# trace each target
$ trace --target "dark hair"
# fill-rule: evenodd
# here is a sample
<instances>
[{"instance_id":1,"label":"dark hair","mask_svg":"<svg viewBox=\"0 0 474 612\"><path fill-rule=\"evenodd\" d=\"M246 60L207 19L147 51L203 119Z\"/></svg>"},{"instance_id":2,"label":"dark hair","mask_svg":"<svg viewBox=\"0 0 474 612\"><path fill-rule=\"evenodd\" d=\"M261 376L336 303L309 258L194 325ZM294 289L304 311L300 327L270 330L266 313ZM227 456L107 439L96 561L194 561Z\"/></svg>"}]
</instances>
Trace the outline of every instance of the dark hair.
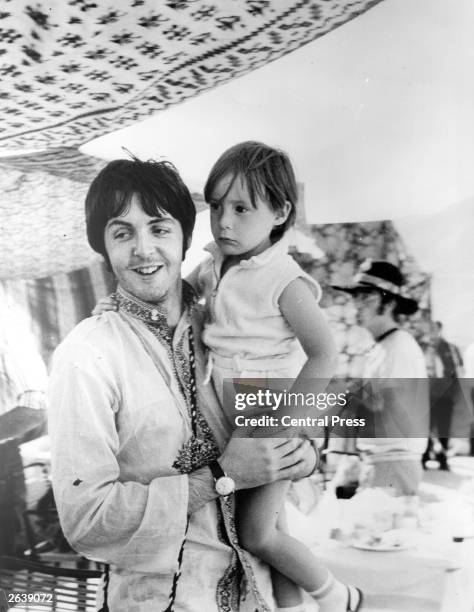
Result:
<instances>
[{"instance_id":1,"label":"dark hair","mask_svg":"<svg viewBox=\"0 0 474 612\"><path fill-rule=\"evenodd\" d=\"M122 159L109 162L99 173L90 185L85 202L87 237L91 247L109 262L105 247L104 238L105 227L110 219L121 215L127 210L134 194L139 197L142 208L146 214L153 217L162 215L164 211L172 216L180 223L183 233L183 257L190 242L196 215L195 206L190 193L173 164L166 161L141 161L134 157L130 160Z\"/></svg>"},{"instance_id":2,"label":"dark hair","mask_svg":"<svg viewBox=\"0 0 474 612\"><path fill-rule=\"evenodd\" d=\"M398 322L400 321L400 316L401 314L398 301L396 297L392 294L386 292L382 290L377 290L381 297L381 301L378 314L383 314L386 305L394 302L394 307L392 311L392 316L395 321Z\"/></svg>"},{"instance_id":3,"label":"dark hair","mask_svg":"<svg viewBox=\"0 0 474 612\"><path fill-rule=\"evenodd\" d=\"M212 198L212 194L218 182L230 174L234 176L226 192L222 197L226 196L238 176L245 180L250 196L252 205L256 208L256 199L258 195L276 211L283 210L287 201L292 207L285 223L275 227L271 234L271 238L275 243L295 221L297 198L297 185L294 170L287 154L280 150L255 141L246 141L233 146L224 152L215 163L211 170L204 188L205 201L209 203Z\"/></svg>"},{"instance_id":4,"label":"dark hair","mask_svg":"<svg viewBox=\"0 0 474 612\"><path fill-rule=\"evenodd\" d=\"M353 295L362 294L376 294L380 296L381 300L377 310L377 315L381 315L385 312L385 307L389 304L394 303L394 307L392 311L392 316L396 322L400 321L400 316L401 314L396 296L379 288L372 286L368 286L366 287L359 287L354 291Z\"/></svg>"}]
</instances>

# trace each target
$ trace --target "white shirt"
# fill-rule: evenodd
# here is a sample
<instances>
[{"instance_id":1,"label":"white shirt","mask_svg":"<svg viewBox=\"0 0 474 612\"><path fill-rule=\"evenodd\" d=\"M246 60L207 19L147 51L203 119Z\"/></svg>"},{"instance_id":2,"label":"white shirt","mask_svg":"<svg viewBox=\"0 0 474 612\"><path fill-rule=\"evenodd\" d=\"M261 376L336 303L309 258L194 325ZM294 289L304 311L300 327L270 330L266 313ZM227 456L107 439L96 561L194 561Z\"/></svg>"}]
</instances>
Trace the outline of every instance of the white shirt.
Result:
<instances>
[{"instance_id":1,"label":"white shirt","mask_svg":"<svg viewBox=\"0 0 474 612\"><path fill-rule=\"evenodd\" d=\"M398 329L374 345L367 357L363 374L364 380L371 381L372 393L376 394L384 389L393 388L403 395L406 409L406 415L396 415L396 418L408 420L413 411L417 412L416 424L426 422L426 437L429 430L429 400L426 365L423 352L413 337L406 330ZM400 459L399 451L404 453L406 457L413 456L419 457L426 448L427 438L410 437L398 438L381 438L360 438L359 446L380 458L386 459ZM420 379L406 384L400 384L400 379ZM420 427L416 427L418 436ZM395 450L396 454L390 454Z\"/></svg>"},{"instance_id":2,"label":"white shirt","mask_svg":"<svg viewBox=\"0 0 474 612\"><path fill-rule=\"evenodd\" d=\"M74 548L86 557L110 564L109 605L111 612L155 612L166 608L187 523L188 477L171 467L179 451L192 434L186 404L179 390L172 363L164 346L140 321L121 310L88 319L79 324L59 347L55 355L50 388L50 426L54 493L64 533ZM176 612L222 611L221 596L238 597L238 591L229 592L224 578L235 563L236 555L218 530L218 506L215 500L194 513L190 519L174 608ZM219 409L210 386L198 385L198 401L204 415L214 432L219 433ZM271 602L268 574L256 560L245 554L247 581ZM184 315L175 331L173 345L177 347L188 323ZM202 367L197 363L196 377L202 377Z\"/></svg>"},{"instance_id":3,"label":"white shirt","mask_svg":"<svg viewBox=\"0 0 474 612\"><path fill-rule=\"evenodd\" d=\"M296 360L301 368L302 348L281 312L278 301L284 289L297 277L306 280L319 302L321 295L321 288L315 280L303 271L288 253L288 240L284 235L280 240L261 253L230 268L222 277L220 273L223 261L223 256L216 244L212 243L205 248L212 254L191 274L198 294L205 297L207 316L202 341L209 349L220 356L233 358L237 355L243 360L286 361L291 362ZM259 369L251 366L245 369Z\"/></svg>"}]
</instances>

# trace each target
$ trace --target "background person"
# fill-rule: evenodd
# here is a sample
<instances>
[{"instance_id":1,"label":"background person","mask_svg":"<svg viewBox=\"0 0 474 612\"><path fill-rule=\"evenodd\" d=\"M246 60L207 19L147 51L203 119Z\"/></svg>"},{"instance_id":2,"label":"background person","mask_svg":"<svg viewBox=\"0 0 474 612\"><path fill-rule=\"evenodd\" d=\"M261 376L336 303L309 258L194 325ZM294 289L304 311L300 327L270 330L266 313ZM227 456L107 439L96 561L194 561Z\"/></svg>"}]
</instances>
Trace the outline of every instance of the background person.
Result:
<instances>
[{"instance_id":1,"label":"background person","mask_svg":"<svg viewBox=\"0 0 474 612\"><path fill-rule=\"evenodd\" d=\"M442 334L442 325L441 321L434 321L433 326L433 346L441 366L441 372L439 377L432 378L430 382L430 394L432 429L434 435L437 435L438 444L434 455L439 464L439 469L447 471L449 467L448 461L449 439L455 405L459 397L460 390L458 382L459 377L463 377L463 361L459 349L453 344L446 341ZM434 442L431 436L423 457L423 466L430 459L434 449Z\"/></svg>"},{"instance_id":2,"label":"background person","mask_svg":"<svg viewBox=\"0 0 474 612\"><path fill-rule=\"evenodd\" d=\"M22 459L19 448L20 444L44 434L46 429L45 395L47 384L47 374L46 369L26 320L13 302L9 300L0 287L0 554L14 556L23 554L27 546L22 515L26 508L26 493Z\"/></svg>"},{"instance_id":3,"label":"background person","mask_svg":"<svg viewBox=\"0 0 474 612\"><path fill-rule=\"evenodd\" d=\"M375 345L366 358L363 375L368 397L365 403L368 418L373 417L374 438L358 439L358 447L364 451L372 472L372 487L389 487L397 495L416 495L422 476L421 456L426 446L429 428L429 409L426 366L423 352L410 333L399 327L398 316L414 314L418 307L416 301L403 294L404 279L399 269L388 261L367 261L361 265L350 286L335 286L352 294L357 313L357 324L368 330L375 340ZM404 437L394 437L398 431Z\"/></svg>"}]
</instances>

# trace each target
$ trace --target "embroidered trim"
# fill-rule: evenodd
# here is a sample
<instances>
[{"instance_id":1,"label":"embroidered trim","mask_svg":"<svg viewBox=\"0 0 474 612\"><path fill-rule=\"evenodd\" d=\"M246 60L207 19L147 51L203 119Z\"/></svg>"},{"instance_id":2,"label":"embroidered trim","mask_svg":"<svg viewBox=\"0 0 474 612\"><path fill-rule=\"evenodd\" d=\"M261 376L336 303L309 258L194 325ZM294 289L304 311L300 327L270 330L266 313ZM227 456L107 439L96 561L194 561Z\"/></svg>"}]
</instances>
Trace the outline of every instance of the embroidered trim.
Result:
<instances>
[{"instance_id":1,"label":"embroidered trim","mask_svg":"<svg viewBox=\"0 0 474 612\"><path fill-rule=\"evenodd\" d=\"M253 568L248 559L248 553L241 548L239 544L235 523L234 510L234 503L233 496L219 499L223 516L225 526L230 538L230 543L237 555L239 561L243 568L249 586L255 598L259 612L271 612L271 609L260 593L256 580Z\"/></svg>"},{"instance_id":2,"label":"embroidered trim","mask_svg":"<svg viewBox=\"0 0 474 612\"><path fill-rule=\"evenodd\" d=\"M119 287L116 293L112 296L116 301L120 309L142 321L145 325L161 343L166 350L174 371L176 381L185 400L189 412L189 404L190 400L189 387L191 383L191 376L189 372L189 354L185 350L184 333L175 350L173 348L173 333L168 325L166 310L159 306L150 304L139 299ZM197 300L194 290L187 282L183 281L182 286L182 296L183 306L190 316Z\"/></svg>"},{"instance_id":3,"label":"embroidered trim","mask_svg":"<svg viewBox=\"0 0 474 612\"><path fill-rule=\"evenodd\" d=\"M186 441L180 450L173 464L173 468L177 469L181 474L188 474L208 464L219 456L218 450L213 440L205 439L201 439L194 436Z\"/></svg>"},{"instance_id":4,"label":"embroidered trim","mask_svg":"<svg viewBox=\"0 0 474 612\"><path fill-rule=\"evenodd\" d=\"M216 590L216 599L219 612L239 612L240 606L240 591L239 587L242 579L243 572L241 564L239 562L238 555L233 549L230 564L226 569L223 576L218 582Z\"/></svg>"}]
</instances>

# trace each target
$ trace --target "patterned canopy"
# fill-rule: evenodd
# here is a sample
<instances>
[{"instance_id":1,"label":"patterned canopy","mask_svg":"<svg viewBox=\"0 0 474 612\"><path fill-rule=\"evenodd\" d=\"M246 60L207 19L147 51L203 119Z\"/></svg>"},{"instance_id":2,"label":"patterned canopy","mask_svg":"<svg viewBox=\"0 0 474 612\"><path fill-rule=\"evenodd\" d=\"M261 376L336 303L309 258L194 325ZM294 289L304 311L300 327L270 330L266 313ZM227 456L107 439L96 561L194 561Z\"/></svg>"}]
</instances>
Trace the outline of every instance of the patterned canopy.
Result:
<instances>
[{"instance_id":1,"label":"patterned canopy","mask_svg":"<svg viewBox=\"0 0 474 612\"><path fill-rule=\"evenodd\" d=\"M52 0L45 5L24 0L4 0L0 9L0 149L0 189L2 193L0 204L0 244L5 245L0 258L0 278L35 277L76 269L89 263L92 255L84 241L82 204L87 184L100 166L100 161L83 156L76 148L90 140L143 119L158 111L259 67L321 36L378 4L381 0L221 0L124 0L119 3L108 0ZM23 155L7 155L12 151L36 151Z\"/></svg>"}]
</instances>

